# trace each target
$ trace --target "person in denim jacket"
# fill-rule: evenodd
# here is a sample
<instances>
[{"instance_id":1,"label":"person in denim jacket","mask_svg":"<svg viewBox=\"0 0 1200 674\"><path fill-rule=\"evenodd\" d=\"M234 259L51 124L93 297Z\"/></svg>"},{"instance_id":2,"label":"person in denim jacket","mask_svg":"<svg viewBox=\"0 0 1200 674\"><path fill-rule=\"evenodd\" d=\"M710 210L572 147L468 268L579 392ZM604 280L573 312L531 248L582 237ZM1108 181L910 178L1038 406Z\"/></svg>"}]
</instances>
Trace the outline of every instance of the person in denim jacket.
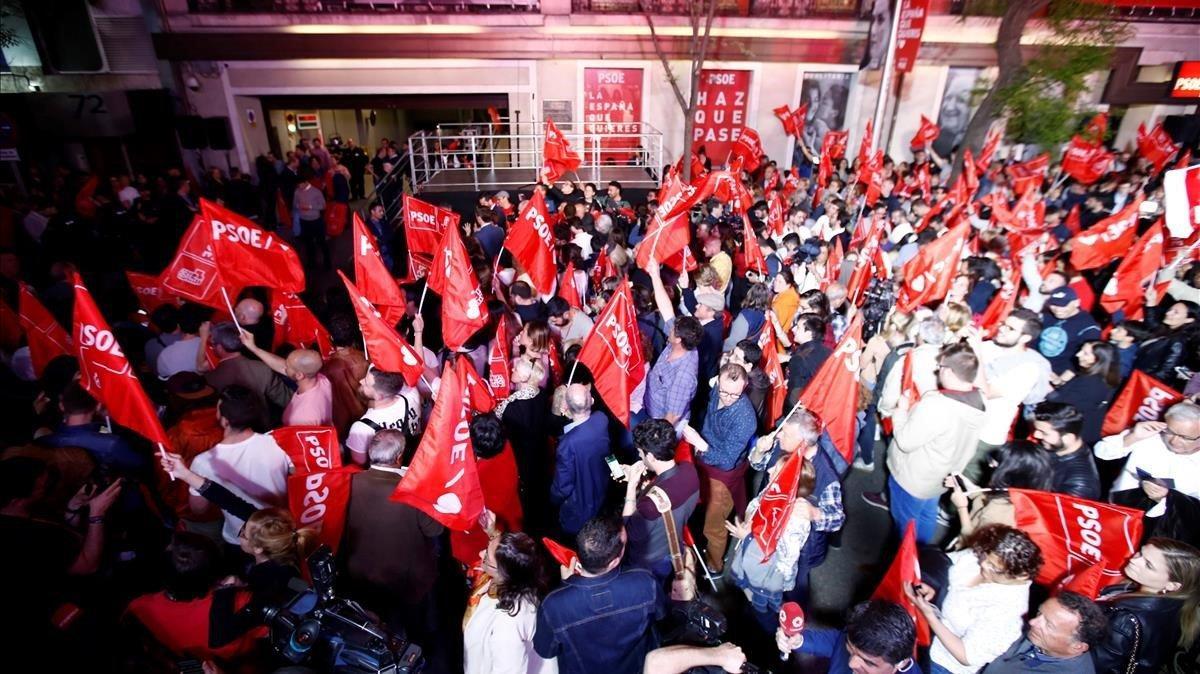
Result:
<instances>
[{"instance_id":1,"label":"person in denim jacket","mask_svg":"<svg viewBox=\"0 0 1200 674\"><path fill-rule=\"evenodd\" d=\"M560 674L640 674L647 654L659 645L652 629L654 623L666 616L666 599L662 587L647 569L620 569L627 539L623 524L618 520L594 517L584 525L576 537L578 562L575 575L568 577L562 586L549 594L539 609L533 649L543 658L557 657Z\"/></svg>"}]
</instances>

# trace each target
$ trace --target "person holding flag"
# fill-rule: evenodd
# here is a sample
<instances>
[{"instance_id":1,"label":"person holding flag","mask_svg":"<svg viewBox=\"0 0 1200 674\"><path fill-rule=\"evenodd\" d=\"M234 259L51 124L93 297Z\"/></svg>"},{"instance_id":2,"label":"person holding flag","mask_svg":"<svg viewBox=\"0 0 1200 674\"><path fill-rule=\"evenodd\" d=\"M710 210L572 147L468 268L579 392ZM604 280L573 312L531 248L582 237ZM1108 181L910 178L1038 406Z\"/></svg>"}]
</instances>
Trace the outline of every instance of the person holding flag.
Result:
<instances>
[{"instance_id":1,"label":"person holding flag","mask_svg":"<svg viewBox=\"0 0 1200 674\"><path fill-rule=\"evenodd\" d=\"M934 639L930 654L933 674L972 674L1002 653L1021 634L1022 618L1028 608L1031 583L1043 563L1041 551L1028 535L1014 528L998 524L992 524L981 528L972 534L967 548L951 553L948 580L940 608L933 603L935 589L925 584L905 587L905 593L929 623Z\"/></svg>"}]
</instances>

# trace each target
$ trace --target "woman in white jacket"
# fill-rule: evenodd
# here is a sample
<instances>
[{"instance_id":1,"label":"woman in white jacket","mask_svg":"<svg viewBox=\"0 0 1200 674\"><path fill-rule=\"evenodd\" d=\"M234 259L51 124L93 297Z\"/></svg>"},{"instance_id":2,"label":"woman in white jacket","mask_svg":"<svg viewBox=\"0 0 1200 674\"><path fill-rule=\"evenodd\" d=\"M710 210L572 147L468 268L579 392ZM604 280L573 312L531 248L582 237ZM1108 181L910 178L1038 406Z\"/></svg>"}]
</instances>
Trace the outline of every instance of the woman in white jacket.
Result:
<instances>
[{"instance_id":1,"label":"woman in white jacket","mask_svg":"<svg viewBox=\"0 0 1200 674\"><path fill-rule=\"evenodd\" d=\"M950 553L951 564L945 596L940 609L932 603L936 591L927 585L921 584L914 589L906 584L903 589L929 622L935 640L930 650L931 674L973 674L1004 652L1021 634L1024 614L1028 611L1030 584L1044 563L1040 550L1025 532L1000 524L991 524L978 529L968 540L968 548Z\"/></svg>"},{"instance_id":2,"label":"woman in white jacket","mask_svg":"<svg viewBox=\"0 0 1200 674\"><path fill-rule=\"evenodd\" d=\"M482 573L470 598L464 620L464 669L466 674L558 674L556 659L544 660L533 649L533 638L536 627L538 606L548 587L536 542L525 533L508 533L500 535L493 535L482 555Z\"/></svg>"}]
</instances>

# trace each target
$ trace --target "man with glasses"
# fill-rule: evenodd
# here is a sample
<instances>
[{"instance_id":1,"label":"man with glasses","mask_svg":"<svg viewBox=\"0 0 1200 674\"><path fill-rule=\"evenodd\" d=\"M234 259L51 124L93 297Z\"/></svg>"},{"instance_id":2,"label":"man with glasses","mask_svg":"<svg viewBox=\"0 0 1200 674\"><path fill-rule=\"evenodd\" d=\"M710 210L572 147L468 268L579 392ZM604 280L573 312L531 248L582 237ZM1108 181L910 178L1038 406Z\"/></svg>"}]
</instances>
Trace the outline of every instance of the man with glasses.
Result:
<instances>
[{"instance_id":1,"label":"man with glasses","mask_svg":"<svg viewBox=\"0 0 1200 674\"><path fill-rule=\"evenodd\" d=\"M1170 490L1174 490L1193 498L1200 498L1200 405L1185 401L1176 404L1167 410L1163 421L1144 421L1119 434L1104 438L1093 448L1097 458L1111 460L1128 457L1122 470L1112 486L1112 493L1140 488L1155 504L1146 514L1150 517L1159 517L1166 512L1166 498Z\"/></svg>"},{"instance_id":2,"label":"man with glasses","mask_svg":"<svg viewBox=\"0 0 1200 674\"><path fill-rule=\"evenodd\" d=\"M747 501L745 478L750 441L757 429L757 417L754 408L745 392L749 379L746 369L742 366L731 362L721 367L716 384L710 396L700 435L708 447L697 447L697 465L708 489L705 510L704 533L707 540L708 565L715 574L723 570L728 533L724 527L730 512L744 513Z\"/></svg>"}]
</instances>

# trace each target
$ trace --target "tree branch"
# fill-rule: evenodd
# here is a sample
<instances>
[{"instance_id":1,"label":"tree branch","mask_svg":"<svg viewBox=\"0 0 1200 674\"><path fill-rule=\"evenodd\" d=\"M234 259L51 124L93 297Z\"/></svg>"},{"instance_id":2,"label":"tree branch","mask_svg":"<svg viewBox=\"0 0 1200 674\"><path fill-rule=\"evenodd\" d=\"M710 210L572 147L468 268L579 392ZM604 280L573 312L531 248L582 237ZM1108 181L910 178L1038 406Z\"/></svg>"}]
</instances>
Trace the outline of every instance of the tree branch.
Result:
<instances>
[{"instance_id":1,"label":"tree branch","mask_svg":"<svg viewBox=\"0 0 1200 674\"><path fill-rule=\"evenodd\" d=\"M661 45L649 10L644 1L639 1L639 6L650 30L652 44L661 63L681 111L685 116L688 112L688 103L685 99L679 86L678 80L671 67L668 59Z\"/></svg>"}]
</instances>

